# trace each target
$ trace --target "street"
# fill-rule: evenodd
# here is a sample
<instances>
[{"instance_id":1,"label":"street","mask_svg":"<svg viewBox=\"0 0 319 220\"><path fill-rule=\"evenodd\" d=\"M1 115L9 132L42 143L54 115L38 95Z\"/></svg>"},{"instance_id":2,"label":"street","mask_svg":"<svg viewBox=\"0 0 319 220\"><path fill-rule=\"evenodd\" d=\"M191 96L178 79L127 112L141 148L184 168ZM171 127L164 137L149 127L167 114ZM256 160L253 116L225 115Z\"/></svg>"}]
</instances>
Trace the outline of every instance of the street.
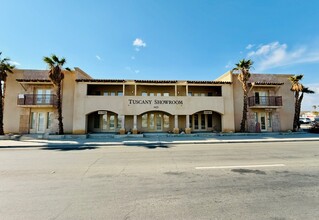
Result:
<instances>
[{"instance_id":1,"label":"street","mask_svg":"<svg viewBox=\"0 0 319 220\"><path fill-rule=\"evenodd\" d=\"M0 219L58 219L218 219L272 219L276 220L287 219L319 219L319 141L295 142L260 143L214 144L204 144L137 146L95 147L71 148L56 147L0 149Z\"/></svg>"}]
</instances>

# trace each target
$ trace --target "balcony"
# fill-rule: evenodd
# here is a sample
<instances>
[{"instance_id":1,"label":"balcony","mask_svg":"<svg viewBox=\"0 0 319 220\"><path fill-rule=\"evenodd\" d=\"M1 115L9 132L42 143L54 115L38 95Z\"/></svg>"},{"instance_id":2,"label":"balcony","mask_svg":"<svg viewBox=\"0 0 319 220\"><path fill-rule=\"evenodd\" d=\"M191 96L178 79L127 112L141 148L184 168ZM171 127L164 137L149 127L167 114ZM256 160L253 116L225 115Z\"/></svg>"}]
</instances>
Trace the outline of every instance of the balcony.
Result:
<instances>
[{"instance_id":1,"label":"balcony","mask_svg":"<svg viewBox=\"0 0 319 220\"><path fill-rule=\"evenodd\" d=\"M31 106L36 107L34 106L45 107L43 106L50 107L56 107L57 105L57 99L56 95L52 95L32 94L19 94L17 100L17 105L26 107Z\"/></svg>"},{"instance_id":2,"label":"balcony","mask_svg":"<svg viewBox=\"0 0 319 220\"><path fill-rule=\"evenodd\" d=\"M248 97L248 106L251 107L263 108L267 107L267 108L271 107L275 108L281 106L282 106L282 96L251 96L253 97Z\"/></svg>"}]
</instances>

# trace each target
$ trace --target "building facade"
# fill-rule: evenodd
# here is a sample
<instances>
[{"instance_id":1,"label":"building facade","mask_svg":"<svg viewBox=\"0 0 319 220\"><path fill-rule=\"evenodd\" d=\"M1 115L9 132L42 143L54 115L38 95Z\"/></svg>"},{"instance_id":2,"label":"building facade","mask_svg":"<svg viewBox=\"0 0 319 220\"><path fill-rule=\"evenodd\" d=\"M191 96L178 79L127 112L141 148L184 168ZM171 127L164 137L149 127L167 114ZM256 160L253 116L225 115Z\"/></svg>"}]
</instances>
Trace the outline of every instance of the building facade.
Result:
<instances>
[{"instance_id":1,"label":"building facade","mask_svg":"<svg viewBox=\"0 0 319 220\"><path fill-rule=\"evenodd\" d=\"M65 72L65 77L63 81L62 95L63 120L65 133L76 134L99 133L117 133L124 134L128 132L134 133L155 132L189 133L194 132L235 132L239 130L239 126L242 115L243 93L236 74L229 72L223 75L216 80L212 81L162 80L132 80L94 79L80 69L76 68L70 72ZM44 133L55 134L58 129L55 88L48 76L48 70L21 70L17 69L7 77L6 87L4 117L4 128L6 133ZM294 103L293 94L290 90L289 75L253 74L250 80L248 123L248 132L269 132L290 130L292 126Z\"/></svg>"}]
</instances>

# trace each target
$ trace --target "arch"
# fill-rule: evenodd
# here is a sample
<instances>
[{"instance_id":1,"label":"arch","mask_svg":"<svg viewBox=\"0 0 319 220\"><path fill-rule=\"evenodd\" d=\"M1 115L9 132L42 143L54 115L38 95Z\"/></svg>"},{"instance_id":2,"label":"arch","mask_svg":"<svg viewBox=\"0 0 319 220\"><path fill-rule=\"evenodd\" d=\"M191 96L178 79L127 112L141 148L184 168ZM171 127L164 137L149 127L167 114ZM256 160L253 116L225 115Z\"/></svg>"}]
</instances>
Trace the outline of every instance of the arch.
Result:
<instances>
[{"instance_id":1,"label":"arch","mask_svg":"<svg viewBox=\"0 0 319 220\"><path fill-rule=\"evenodd\" d=\"M102 111L111 112L116 114L120 114L119 113L112 110L104 109L98 109L96 110L90 111L85 113L86 116L88 116L88 115L93 113L96 112Z\"/></svg>"},{"instance_id":2,"label":"arch","mask_svg":"<svg viewBox=\"0 0 319 220\"><path fill-rule=\"evenodd\" d=\"M152 110L150 111L146 111L137 116L138 118L138 122L137 126L139 131L144 132L168 132L174 129L173 128L174 119L170 113L165 111L157 111Z\"/></svg>"},{"instance_id":3,"label":"arch","mask_svg":"<svg viewBox=\"0 0 319 220\"><path fill-rule=\"evenodd\" d=\"M122 118L116 112L104 110L97 110L87 114L86 115L87 124L86 125L87 129L86 129L88 133L118 133L121 128Z\"/></svg>"},{"instance_id":4,"label":"arch","mask_svg":"<svg viewBox=\"0 0 319 220\"><path fill-rule=\"evenodd\" d=\"M218 112L210 110L201 110L203 111L198 111L189 116L189 124L192 131L197 132L210 131L214 132L218 132L222 131L222 116L223 115Z\"/></svg>"},{"instance_id":5,"label":"arch","mask_svg":"<svg viewBox=\"0 0 319 220\"><path fill-rule=\"evenodd\" d=\"M221 115L224 115L224 112L222 112L212 109L203 109L199 110L196 110L192 112L190 112L190 115L195 114L199 112L210 111L217 113Z\"/></svg>"},{"instance_id":6,"label":"arch","mask_svg":"<svg viewBox=\"0 0 319 220\"><path fill-rule=\"evenodd\" d=\"M142 115L146 113L155 112L160 112L166 114L173 115L173 114L167 111L159 110L149 110L142 112L138 115Z\"/></svg>"}]
</instances>

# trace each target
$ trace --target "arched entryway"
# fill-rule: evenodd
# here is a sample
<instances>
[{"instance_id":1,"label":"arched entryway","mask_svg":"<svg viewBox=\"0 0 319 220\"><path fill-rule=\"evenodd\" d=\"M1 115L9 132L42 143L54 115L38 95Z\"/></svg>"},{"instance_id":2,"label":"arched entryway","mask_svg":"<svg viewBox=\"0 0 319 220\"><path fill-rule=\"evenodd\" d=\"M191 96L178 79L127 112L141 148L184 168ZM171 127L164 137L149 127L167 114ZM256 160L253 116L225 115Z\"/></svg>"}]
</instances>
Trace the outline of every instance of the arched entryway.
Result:
<instances>
[{"instance_id":1,"label":"arched entryway","mask_svg":"<svg viewBox=\"0 0 319 220\"><path fill-rule=\"evenodd\" d=\"M197 132L207 131L220 132L222 129L221 119L221 115L219 113L209 110L204 110L206 111L201 111L197 112L192 115L189 116L189 125L192 130L192 131Z\"/></svg>"},{"instance_id":2,"label":"arched entryway","mask_svg":"<svg viewBox=\"0 0 319 220\"><path fill-rule=\"evenodd\" d=\"M103 110L99 110L88 114L87 119L88 119L87 128L88 133L94 133L113 132L117 132L121 129L122 119L118 114L110 111Z\"/></svg>"},{"instance_id":3,"label":"arched entryway","mask_svg":"<svg viewBox=\"0 0 319 220\"><path fill-rule=\"evenodd\" d=\"M160 111L149 111L151 112L146 112L138 116L138 130L142 132L168 132L172 130L174 121L173 117L168 113Z\"/></svg>"}]
</instances>

